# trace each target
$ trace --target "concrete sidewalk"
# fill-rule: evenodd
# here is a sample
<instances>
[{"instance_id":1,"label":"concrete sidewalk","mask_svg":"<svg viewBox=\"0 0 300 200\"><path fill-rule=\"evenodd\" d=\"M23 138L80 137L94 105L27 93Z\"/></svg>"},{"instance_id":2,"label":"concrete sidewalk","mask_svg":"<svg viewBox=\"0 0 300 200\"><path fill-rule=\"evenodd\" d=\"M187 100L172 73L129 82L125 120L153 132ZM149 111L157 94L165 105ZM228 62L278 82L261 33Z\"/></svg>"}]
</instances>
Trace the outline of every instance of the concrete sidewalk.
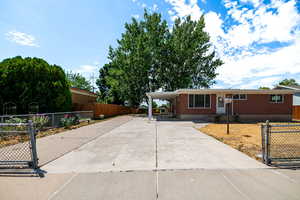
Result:
<instances>
[{"instance_id":1,"label":"concrete sidewalk","mask_svg":"<svg viewBox=\"0 0 300 200\"><path fill-rule=\"evenodd\" d=\"M45 178L15 177L0 177L0 199L35 199L39 200L44 199L58 200L65 199L79 200L83 199L138 200L178 200L187 199L191 200L206 199L251 199L258 200L262 199L289 200L300 199L300 170L282 170L270 168L240 152L200 132L194 128L195 124L191 122L160 122L154 121L150 122L145 118L130 118L125 116L107 124L100 123L96 128L87 128L87 134L91 130L91 135L96 134L97 138L82 146L49 163L41 168L47 172ZM62 141L81 140L80 134L85 135L80 131L75 140L72 136ZM59 150L51 150L52 155ZM112 129L114 123L118 128ZM51 145L56 148L54 141ZM45 145L52 146L45 141ZM107 127L106 132L102 131ZM86 140L84 136L82 142ZM63 146L59 147L64 150Z\"/></svg>"}]
</instances>

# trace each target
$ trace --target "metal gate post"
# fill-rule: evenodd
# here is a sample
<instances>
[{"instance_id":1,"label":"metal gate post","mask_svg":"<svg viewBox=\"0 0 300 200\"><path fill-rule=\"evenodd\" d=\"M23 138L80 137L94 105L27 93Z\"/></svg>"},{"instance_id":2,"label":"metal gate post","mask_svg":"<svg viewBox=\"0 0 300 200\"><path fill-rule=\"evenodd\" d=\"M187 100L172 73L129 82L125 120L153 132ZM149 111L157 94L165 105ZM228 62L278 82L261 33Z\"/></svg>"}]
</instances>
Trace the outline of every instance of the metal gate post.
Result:
<instances>
[{"instance_id":1,"label":"metal gate post","mask_svg":"<svg viewBox=\"0 0 300 200\"><path fill-rule=\"evenodd\" d=\"M55 126L55 115L56 114L52 113L52 128L56 127Z\"/></svg>"},{"instance_id":2,"label":"metal gate post","mask_svg":"<svg viewBox=\"0 0 300 200\"><path fill-rule=\"evenodd\" d=\"M266 164L269 165L271 164L270 153L270 138L271 134L270 130L271 132L270 127L269 120L267 120L266 123Z\"/></svg>"},{"instance_id":3,"label":"metal gate post","mask_svg":"<svg viewBox=\"0 0 300 200\"><path fill-rule=\"evenodd\" d=\"M265 125L261 124L261 131L262 145L262 159L263 163L266 163L266 153L265 155L266 150L265 139L266 135L265 130Z\"/></svg>"},{"instance_id":4,"label":"metal gate post","mask_svg":"<svg viewBox=\"0 0 300 200\"><path fill-rule=\"evenodd\" d=\"M36 146L36 138L35 131L36 133L34 125L30 119L28 123L29 127L31 147L32 163L33 170L34 169L38 169L38 162Z\"/></svg>"}]
</instances>

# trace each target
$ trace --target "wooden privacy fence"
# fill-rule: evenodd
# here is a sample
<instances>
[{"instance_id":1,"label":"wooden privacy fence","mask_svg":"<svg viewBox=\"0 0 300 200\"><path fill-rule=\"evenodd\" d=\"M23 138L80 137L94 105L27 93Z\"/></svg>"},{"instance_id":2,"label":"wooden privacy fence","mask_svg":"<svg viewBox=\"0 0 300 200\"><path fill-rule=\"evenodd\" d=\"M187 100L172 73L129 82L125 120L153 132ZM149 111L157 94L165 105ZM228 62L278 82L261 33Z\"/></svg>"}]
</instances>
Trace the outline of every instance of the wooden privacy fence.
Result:
<instances>
[{"instance_id":1,"label":"wooden privacy fence","mask_svg":"<svg viewBox=\"0 0 300 200\"><path fill-rule=\"evenodd\" d=\"M296 119L300 120L300 106L293 106L293 119Z\"/></svg>"},{"instance_id":2,"label":"wooden privacy fence","mask_svg":"<svg viewBox=\"0 0 300 200\"><path fill-rule=\"evenodd\" d=\"M137 109L124 106L117 105L111 104L92 103L91 103L90 104L86 104L78 105L80 104L75 105L73 109L78 110L76 111L89 110L93 110L94 112L94 117L99 119L100 115L104 115L104 117L108 117L113 116L125 114L134 114L138 112L138 110Z\"/></svg>"}]
</instances>

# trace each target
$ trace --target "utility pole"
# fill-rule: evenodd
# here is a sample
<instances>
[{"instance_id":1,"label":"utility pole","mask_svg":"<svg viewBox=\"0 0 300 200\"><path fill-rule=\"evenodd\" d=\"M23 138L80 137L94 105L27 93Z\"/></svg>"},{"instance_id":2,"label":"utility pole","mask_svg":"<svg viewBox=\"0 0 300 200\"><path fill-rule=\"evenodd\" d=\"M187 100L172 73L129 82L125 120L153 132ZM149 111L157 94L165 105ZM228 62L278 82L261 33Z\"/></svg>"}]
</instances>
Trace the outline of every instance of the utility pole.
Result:
<instances>
[{"instance_id":1,"label":"utility pole","mask_svg":"<svg viewBox=\"0 0 300 200\"><path fill-rule=\"evenodd\" d=\"M95 91L95 80L94 71L90 77L90 81L92 85L93 94Z\"/></svg>"}]
</instances>

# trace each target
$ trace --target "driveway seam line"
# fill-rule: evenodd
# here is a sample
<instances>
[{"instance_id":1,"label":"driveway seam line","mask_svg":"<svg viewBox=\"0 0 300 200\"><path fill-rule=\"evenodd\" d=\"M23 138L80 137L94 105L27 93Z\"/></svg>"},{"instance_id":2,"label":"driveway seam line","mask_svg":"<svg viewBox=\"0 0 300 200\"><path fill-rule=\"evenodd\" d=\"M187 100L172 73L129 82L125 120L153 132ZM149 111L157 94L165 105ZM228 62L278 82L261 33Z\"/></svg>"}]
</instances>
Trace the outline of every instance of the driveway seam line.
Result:
<instances>
[{"instance_id":1,"label":"driveway seam line","mask_svg":"<svg viewBox=\"0 0 300 200\"><path fill-rule=\"evenodd\" d=\"M271 170L272 173L279 175L290 181L294 183L298 183L299 182L290 177L284 174L283 174L280 172L276 170Z\"/></svg>"},{"instance_id":2,"label":"driveway seam line","mask_svg":"<svg viewBox=\"0 0 300 200\"><path fill-rule=\"evenodd\" d=\"M221 172L220 173L224 178L226 181L227 182L239 193L243 196L245 196L243 197L249 200L251 200L251 198L241 191L230 179Z\"/></svg>"},{"instance_id":3,"label":"driveway seam line","mask_svg":"<svg viewBox=\"0 0 300 200\"><path fill-rule=\"evenodd\" d=\"M72 177L71 177L58 189L49 196L48 199L49 200L53 199L56 195L60 192L68 185L69 185L74 178L80 174L75 173Z\"/></svg>"}]
</instances>

